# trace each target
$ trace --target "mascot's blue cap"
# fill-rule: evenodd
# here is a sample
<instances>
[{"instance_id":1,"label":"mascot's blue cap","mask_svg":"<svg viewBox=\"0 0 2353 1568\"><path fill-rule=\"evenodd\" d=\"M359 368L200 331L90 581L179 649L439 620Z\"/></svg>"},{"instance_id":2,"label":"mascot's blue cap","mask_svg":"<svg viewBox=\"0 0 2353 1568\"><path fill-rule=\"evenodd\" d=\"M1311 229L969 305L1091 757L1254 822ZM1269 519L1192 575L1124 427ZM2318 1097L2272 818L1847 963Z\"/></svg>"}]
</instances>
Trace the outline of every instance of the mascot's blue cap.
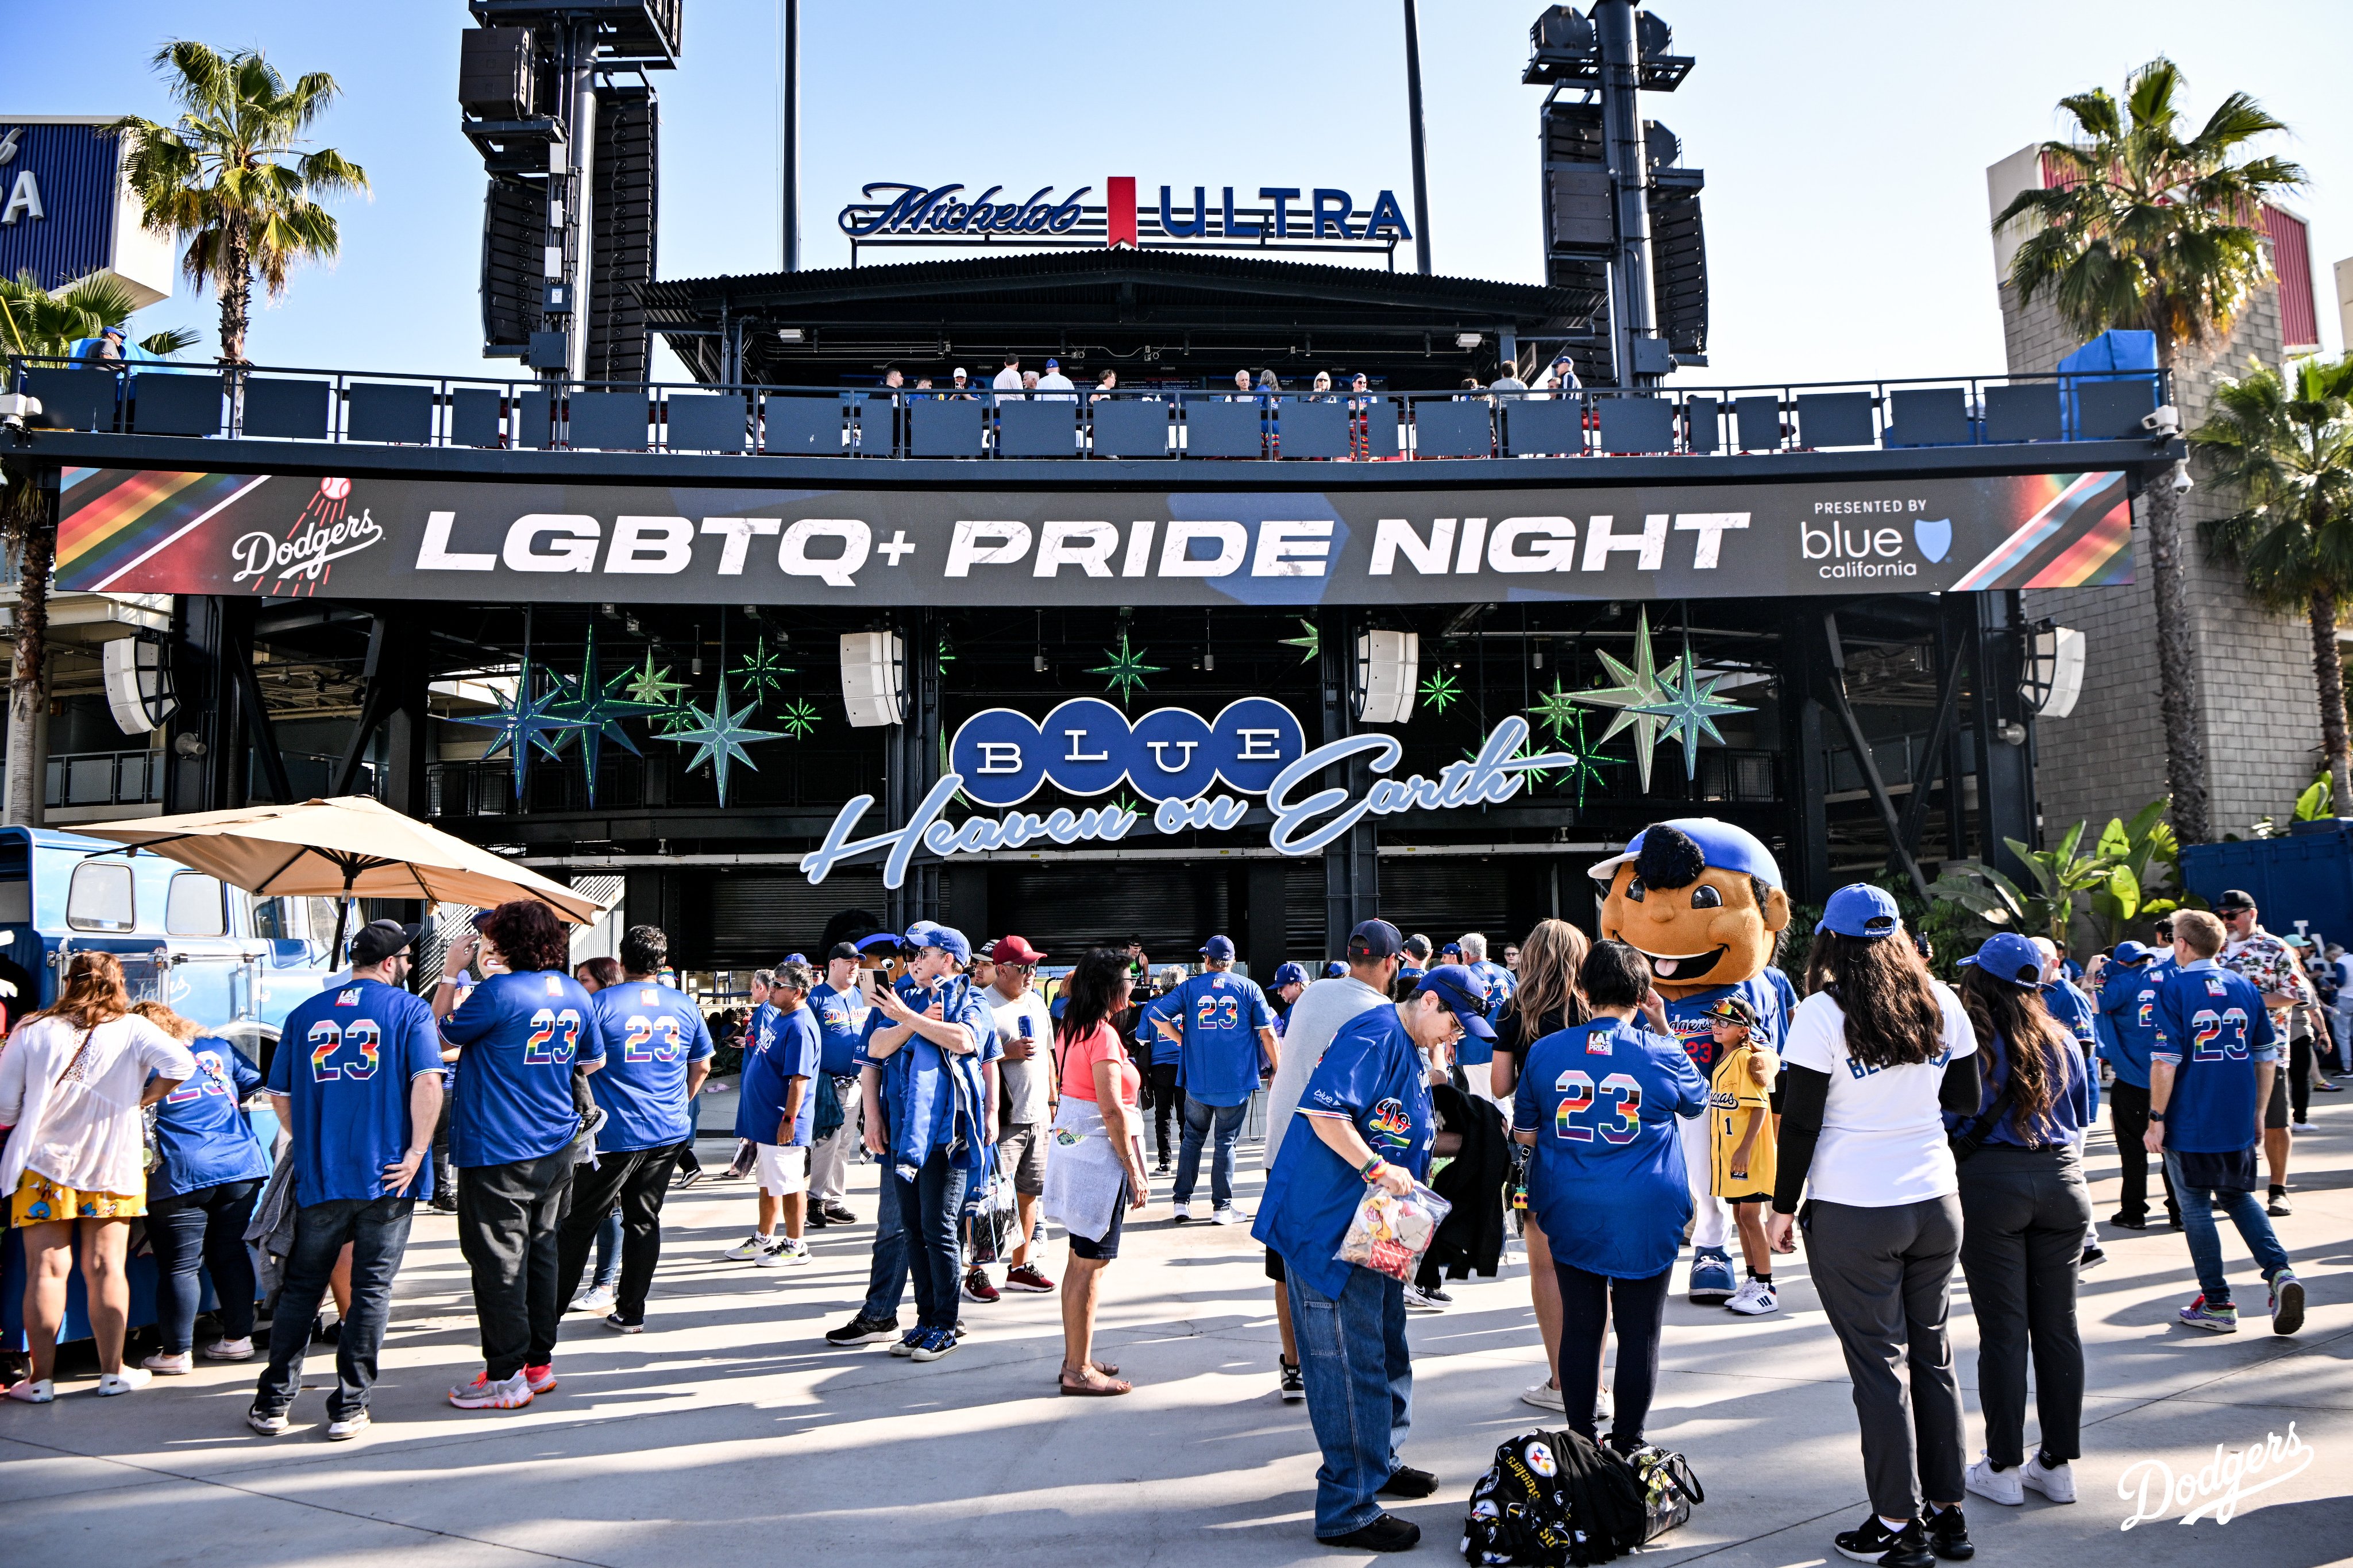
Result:
<instances>
[{"instance_id":1,"label":"mascot's blue cap","mask_svg":"<svg viewBox=\"0 0 2353 1568\"><path fill-rule=\"evenodd\" d=\"M1702 817L1675 819L1658 825L1681 831L1700 848L1706 867L1752 875L1776 889L1785 886L1778 862L1770 849L1749 831L1720 819ZM1591 877L1605 883L1612 879L1616 868L1638 858L1649 828L1637 834L1621 853L1589 868Z\"/></svg>"}]
</instances>

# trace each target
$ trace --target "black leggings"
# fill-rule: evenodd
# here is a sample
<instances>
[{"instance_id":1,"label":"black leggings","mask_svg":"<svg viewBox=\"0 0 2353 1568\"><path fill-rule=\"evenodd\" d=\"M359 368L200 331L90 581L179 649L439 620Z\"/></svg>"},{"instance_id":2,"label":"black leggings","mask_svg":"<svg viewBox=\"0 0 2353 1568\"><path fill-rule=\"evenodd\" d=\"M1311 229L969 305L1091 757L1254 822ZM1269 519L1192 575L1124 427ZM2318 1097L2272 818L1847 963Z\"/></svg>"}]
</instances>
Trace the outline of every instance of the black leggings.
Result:
<instances>
[{"instance_id":1,"label":"black leggings","mask_svg":"<svg viewBox=\"0 0 2353 1568\"><path fill-rule=\"evenodd\" d=\"M2315 1041L2310 1035L2292 1037L2288 1064L2288 1092L2295 1120L2301 1121L2308 1120L2315 1047Z\"/></svg>"},{"instance_id":2,"label":"black leggings","mask_svg":"<svg viewBox=\"0 0 2353 1568\"><path fill-rule=\"evenodd\" d=\"M1165 1166L1170 1163L1172 1149L1176 1140L1172 1140L1171 1126L1173 1121L1179 1139L1183 1131L1183 1094L1177 1084L1179 1063L1155 1063L1149 1068L1156 1130L1158 1162Z\"/></svg>"},{"instance_id":3,"label":"black leggings","mask_svg":"<svg viewBox=\"0 0 2353 1568\"><path fill-rule=\"evenodd\" d=\"M1672 1267L1645 1279L1614 1279L1556 1261L1562 1304L1562 1322L1558 1360L1560 1389L1568 1425L1590 1440L1596 1437L1593 1415L1597 1404L1603 1339L1614 1316L1618 1346L1611 1441L1622 1454L1640 1446L1657 1377L1660 1338Z\"/></svg>"}]
</instances>

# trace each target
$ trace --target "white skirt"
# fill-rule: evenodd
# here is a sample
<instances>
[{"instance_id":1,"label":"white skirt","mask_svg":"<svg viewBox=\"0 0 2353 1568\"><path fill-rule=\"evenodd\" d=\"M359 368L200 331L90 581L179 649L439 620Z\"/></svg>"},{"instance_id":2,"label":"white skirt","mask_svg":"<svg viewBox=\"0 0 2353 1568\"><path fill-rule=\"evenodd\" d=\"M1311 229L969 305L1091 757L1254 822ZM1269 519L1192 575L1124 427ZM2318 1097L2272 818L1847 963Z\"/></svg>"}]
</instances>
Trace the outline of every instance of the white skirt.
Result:
<instances>
[{"instance_id":1,"label":"white skirt","mask_svg":"<svg viewBox=\"0 0 2353 1568\"><path fill-rule=\"evenodd\" d=\"M1060 1100L1048 1146L1042 1198L1045 1216L1074 1235L1097 1242L1109 1231L1125 1191L1126 1168L1120 1151L1113 1146L1097 1103L1066 1095Z\"/></svg>"}]
</instances>

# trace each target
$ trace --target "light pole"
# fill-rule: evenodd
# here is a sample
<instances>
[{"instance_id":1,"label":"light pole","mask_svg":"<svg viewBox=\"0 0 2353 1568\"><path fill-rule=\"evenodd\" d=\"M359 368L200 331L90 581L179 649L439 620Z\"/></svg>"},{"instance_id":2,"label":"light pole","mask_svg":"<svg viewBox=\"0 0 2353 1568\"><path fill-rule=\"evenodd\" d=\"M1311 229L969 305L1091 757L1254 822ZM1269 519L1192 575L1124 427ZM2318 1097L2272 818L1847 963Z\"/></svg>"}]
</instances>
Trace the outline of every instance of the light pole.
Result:
<instances>
[{"instance_id":1,"label":"light pole","mask_svg":"<svg viewBox=\"0 0 2353 1568\"><path fill-rule=\"evenodd\" d=\"M1409 107L1410 155L1414 206L1414 237L1418 273L1428 275L1431 270L1428 213L1421 82L1415 0L1404 0L1404 26Z\"/></svg>"}]
</instances>

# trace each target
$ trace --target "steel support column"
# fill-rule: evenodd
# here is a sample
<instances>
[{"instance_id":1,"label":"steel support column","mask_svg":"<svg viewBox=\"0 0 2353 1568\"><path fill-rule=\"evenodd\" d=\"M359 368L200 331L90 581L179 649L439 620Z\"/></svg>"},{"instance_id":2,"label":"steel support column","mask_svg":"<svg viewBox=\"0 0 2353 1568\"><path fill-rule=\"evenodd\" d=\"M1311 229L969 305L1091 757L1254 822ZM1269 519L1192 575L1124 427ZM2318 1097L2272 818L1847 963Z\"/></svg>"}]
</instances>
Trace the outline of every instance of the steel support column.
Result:
<instances>
[{"instance_id":1,"label":"steel support column","mask_svg":"<svg viewBox=\"0 0 2353 1568\"><path fill-rule=\"evenodd\" d=\"M940 773L942 738L936 613L925 607L911 607L896 613L893 626L903 646L905 704L904 718L887 742L886 827L904 828ZM939 860L918 852L900 887L887 890L885 919L892 931L903 931L914 921L939 918L940 874ZM967 932L972 940L985 940L987 932Z\"/></svg>"},{"instance_id":2,"label":"steel support column","mask_svg":"<svg viewBox=\"0 0 2353 1568\"><path fill-rule=\"evenodd\" d=\"M1356 924L1379 913L1377 830L1367 816L1324 851L1325 889L1324 956L1344 954L1347 938ZM1361 616L1345 609L1325 608L1318 616L1323 723L1319 744L1328 744L1355 733L1352 689L1355 680L1355 647ZM1359 798L1369 789L1371 775L1361 758L1353 758L1344 765L1324 770L1323 784L1345 790L1350 799Z\"/></svg>"},{"instance_id":3,"label":"steel support column","mask_svg":"<svg viewBox=\"0 0 2353 1568\"><path fill-rule=\"evenodd\" d=\"M2017 879L2028 877L2025 867L2007 847L2006 838L2041 847L2041 824L2030 743L2031 720L2021 693L2023 617L2015 590L1966 595L1976 611L1971 664L1975 675L1971 720L1978 761L1978 811L1982 859ZM2003 725L2016 725L2017 744L2000 739Z\"/></svg>"},{"instance_id":4,"label":"steel support column","mask_svg":"<svg viewBox=\"0 0 2353 1568\"><path fill-rule=\"evenodd\" d=\"M1829 789L1826 711L1819 697L1822 687L1823 643L1808 607L1799 605L1784 620L1779 642L1783 773L1780 783L1789 826L1788 854L1782 865L1793 898L1805 902L1820 902L1829 893L1829 858L1826 798Z\"/></svg>"}]
</instances>

